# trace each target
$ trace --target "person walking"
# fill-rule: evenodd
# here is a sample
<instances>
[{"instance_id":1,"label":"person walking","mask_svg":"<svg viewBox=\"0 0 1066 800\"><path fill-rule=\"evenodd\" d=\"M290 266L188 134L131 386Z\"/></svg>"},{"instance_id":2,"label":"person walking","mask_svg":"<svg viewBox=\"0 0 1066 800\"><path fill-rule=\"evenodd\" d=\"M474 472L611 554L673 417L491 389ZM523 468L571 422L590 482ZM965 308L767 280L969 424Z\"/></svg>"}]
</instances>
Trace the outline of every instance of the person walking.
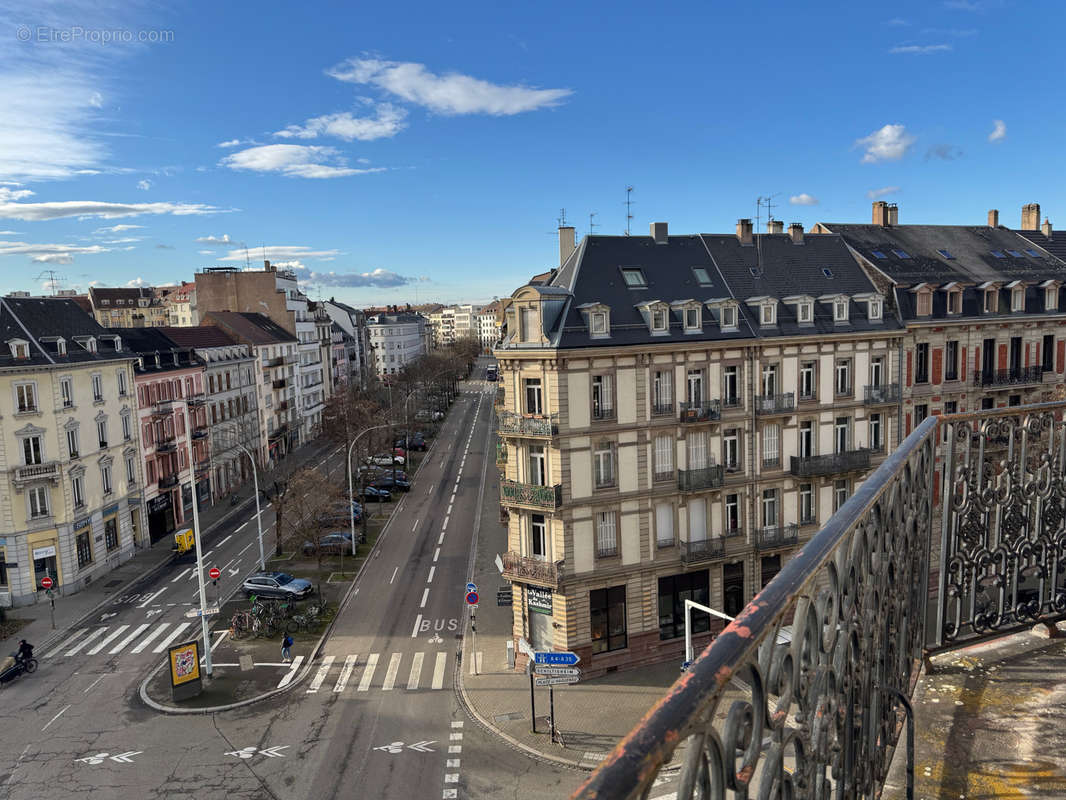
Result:
<instances>
[{"instance_id":1,"label":"person walking","mask_svg":"<svg viewBox=\"0 0 1066 800\"><path fill-rule=\"evenodd\" d=\"M291 662L291 648L294 643L294 641L290 634L286 633L282 642L282 656L283 662Z\"/></svg>"}]
</instances>

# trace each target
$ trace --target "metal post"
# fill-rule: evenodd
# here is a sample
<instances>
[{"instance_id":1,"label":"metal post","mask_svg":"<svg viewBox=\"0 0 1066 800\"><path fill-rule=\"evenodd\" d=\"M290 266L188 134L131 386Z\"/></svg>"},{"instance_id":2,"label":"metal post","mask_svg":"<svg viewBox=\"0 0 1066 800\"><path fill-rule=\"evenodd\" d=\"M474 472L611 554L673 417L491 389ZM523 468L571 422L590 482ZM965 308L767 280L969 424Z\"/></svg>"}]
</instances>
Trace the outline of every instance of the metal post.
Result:
<instances>
[{"instance_id":1,"label":"metal post","mask_svg":"<svg viewBox=\"0 0 1066 800\"><path fill-rule=\"evenodd\" d=\"M55 616L55 603L54 596L51 590L48 590L48 593L50 601L51 627L54 631L56 629Z\"/></svg>"},{"instance_id":2,"label":"metal post","mask_svg":"<svg viewBox=\"0 0 1066 800\"><path fill-rule=\"evenodd\" d=\"M471 656L475 676L479 675L476 645L476 615L472 608L471 609L470 615L471 619L472 645Z\"/></svg>"},{"instance_id":3,"label":"metal post","mask_svg":"<svg viewBox=\"0 0 1066 800\"><path fill-rule=\"evenodd\" d=\"M350 527L352 538L352 555L355 556L357 551L354 524L354 500L352 474L354 470L352 469L351 460L353 451L355 445L361 437L372 430L389 427L388 423L367 428L357 434L348 447L346 460L349 478L348 482L350 510ZM364 523L366 518L366 509L364 506ZM379 499L379 510L380 508L380 497Z\"/></svg>"},{"instance_id":4,"label":"metal post","mask_svg":"<svg viewBox=\"0 0 1066 800\"><path fill-rule=\"evenodd\" d=\"M532 733L537 734L536 723L535 700L534 678L534 674L530 664L529 680L530 684L531 719L532 721Z\"/></svg>"},{"instance_id":5,"label":"metal post","mask_svg":"<svg viewBox=\"0 0 1066 800\"><path fill-rule=\"evenodd\" d=\"M261 517L260 500L257 472L257 467L251 453L245 450L251 462L253 471L253 484L255 495L256 515L258 535L258 541L260 560L260 570L265 572L265 558Z\"/></svg>"},{"instance_id":6,"label":"metal post","mask_svg":"<svg viewBox=\"0 0 1066 800\"><path fill-rule=\"evenodd\" d=\"M201 541L201 533L198 512L198 495L196 481L196 463L193 458L192 441L191 436L187 436L187 447L192 479L194 538L195 547L202 633L204 638L205 665L205 673L209 678L212 674L211 643L210 639L209 622L206 610L206 591L203 570L203 553ZM190 407L186 398L186 431L190 431Z\"/></svg>"},{"instance_id":7,"label":"metal post","mask_svg":"<svg viewBox=\"0 0 1066 800\"><path fill-rule=\"evenodd\" d=\"M554 744L556 741L556 729L554 705L554 687L549 685L549 702L550 706L549 715L549 726L550 742Z\"/></svg>"},{"instance_id":8,"label":"metal post","mask_svg":"<svg viewBox=\"0 0 1066 800\"><path fill-rule=\"evenodd\" d=\"M906 715L907 739L907 800L914 800L914 772L915 750L914 738L915 734L914 714L911 702L901 691L893 687L882 687L887 692L895 697L903 705Z\"/></svg>"}]
</instances>

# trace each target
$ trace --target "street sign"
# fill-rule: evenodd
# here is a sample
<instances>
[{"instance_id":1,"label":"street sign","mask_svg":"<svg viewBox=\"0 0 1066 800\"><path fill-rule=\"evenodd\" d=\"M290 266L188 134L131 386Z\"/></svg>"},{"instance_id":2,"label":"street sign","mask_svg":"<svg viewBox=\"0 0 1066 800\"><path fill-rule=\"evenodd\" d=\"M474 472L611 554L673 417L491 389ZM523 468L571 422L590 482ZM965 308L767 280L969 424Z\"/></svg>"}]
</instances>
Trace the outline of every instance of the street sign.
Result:
<instances>
[{"instance_id":1,"label":"street sign","mask_svg":"<svg viewBox=\"0 0 1066 800\"><path fill-rule=\"evenodd\" d=\"M513 597L512 588L508 586L498 588L497 593L497 606L511 606L513 603Z\"/></svg>"},{"instance_id":2,"label":"street sign","mask_svg":"<svg viewBox=\"0 0 1066 800\"><path fill-rule=\"evenodd\" d=\"M54 584L53 579L47 576L41 579L41 586L47 590L52 588Z\"/></svg>"},{"instance_id":3,"label":"street sign","mask_svg":"<svg viewBox=\"0 0 1066 800\"><path fill-rule=\"evenodd\" d=\"M466 603L471 606L475 606L478 604L479 598L477 591L471 590L467 592L465 597Z\"/></svg>"},{"instance_id":4,"label":"street sign","mask_svg":"<svg viewBox=\"0 0 1066 800\"><path fill-rule=\"evenodd\" d=\"M213 580L217 580L221 575L221 570L216 567L212 567L209 571L209 577Z\"/></svg>"},{"instance_id":5,"label":"street sign","mask_svg":"<svg viewBox=\"0 0 1066 800\"><path fill-rule=\"evenodd\" d=\"M551 666L542 664L536 664L534 668L537 675L550 676L566 676L577 677L581 674L579 669L572 667Z\"/></svg>"},{"instance_id":6,"label":"street sign","mask_svg":"<svg viewBox=\"0 0 1066 800\"><path fill-rule=\"evenodd\" d=\"M557 652L553 651L536 651L534 658L535 664L558 665L571 666L575 665L580 661L580 657L576 653L568 651Z\"/></svg>"},{"instance_id":7,"label":"street sign","mask_svg":"<svg viewBox=\"0 0 1066 800\"><path fill-rule=\"evenodd\" d=\"M476 584L472 582L468 582L465 588L467 593L473 592L477 592L478 588Z\"/></svg>"},{"instance_id":8,"label":"street sign","mask_svg":"<svg viewBox=\"0 0 1066 800\"><path fill-rule=\"evenodd\" d=\"M204 609L205 615L210 616L219 614L219 605L209 605ZM201 610L197 608L186 610L185 617L189 618L193 618L201 616Z\"/></svg>"},{"instance_id":9,"label":"street sign","mask_svg":"<svg viewBox=\"0 0 1066 800\"><path fill-rule=\"evenodd\" d=\"M578 682L578 677L572 676L549 676L545 677L536 677L534 681L536 686L548 686L564 684L572 684Z\"/></svg>"}]
</instances>

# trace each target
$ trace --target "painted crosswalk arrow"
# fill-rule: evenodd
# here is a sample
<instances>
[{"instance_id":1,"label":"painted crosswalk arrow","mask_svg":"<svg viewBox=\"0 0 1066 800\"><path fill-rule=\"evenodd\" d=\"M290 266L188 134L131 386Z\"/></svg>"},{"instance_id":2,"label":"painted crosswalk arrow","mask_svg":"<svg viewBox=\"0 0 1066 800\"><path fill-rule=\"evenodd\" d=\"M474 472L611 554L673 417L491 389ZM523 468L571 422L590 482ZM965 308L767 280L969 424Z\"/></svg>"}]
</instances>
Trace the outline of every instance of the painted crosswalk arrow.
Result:
<instances>
[{"instance_id":1,"label":"painted crosswalk arrow","mask_svg":"<svg viewBox=\"0 0 1066 800\"><path fill-rule=\"evenodd\" d=\"M138 755L144 751L128 751L121 754L117 754L110 757L110 760L121 763L133 763L133 756Z\"/></svg>"},{"instance_id":2,"label":"painted crosswalk arrow","mask_svg":"<svg viewBox=\"0 0 1066 800\"><path fill-rule=\"evenodd\" d=\"M432 748L428 747L428 745L435 743L435 739L430 741L422 741L407 745L408 749L420 752L435 752Z\"/></svg>"},{"instance_id":3,"label":"painted crosswalk arrow","mask_svg":"<svg viewBox=\"0 0 1066 800\"><path fill-rule=\"evenodd\" d=\"M112 755L106 752L101 752L83 758L75 759L75 761L92 765L98 765L109 759L118 763L133 763L133 756L140 754L144 751L128 751L120 754Z\"/></svg>"},{"instance_id":4,"label":"painted crosswalk arrow","mask_svg":"<svg viewBox=\"0 0 1066 800\"><path fill-rule=\"evenodd\" d=\"M279 751L289 748L289 746L275 746L270 748L260 750L258 754L270 757L284 757L284 754Z\"/></svg>"},{"instance_id":5,"label":"painted crosswalk arrow","mask_svg":"<svg viewBox=\"0 0 1066 800\"><path fill-rule=\"evenodd\" d=\"M228 572L229 572L231 576L235 576L239 573L239 569L229 569Z\"/></svg>"}]
</instances>

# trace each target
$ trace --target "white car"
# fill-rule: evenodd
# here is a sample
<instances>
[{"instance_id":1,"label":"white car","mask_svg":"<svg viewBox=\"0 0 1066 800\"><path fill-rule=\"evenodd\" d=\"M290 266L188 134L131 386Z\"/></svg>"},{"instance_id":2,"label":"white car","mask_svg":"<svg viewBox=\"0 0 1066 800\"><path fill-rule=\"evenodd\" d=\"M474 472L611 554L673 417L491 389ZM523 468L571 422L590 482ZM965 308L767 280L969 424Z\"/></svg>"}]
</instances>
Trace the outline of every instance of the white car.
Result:
<instances>
[{"instance_id":1,"label":"white car","mask_svg":"<svg viewBox=\"0 0 1066 800\"><path fill-rule=\"evenodd\" d=\"M394 464L404 465L405 461L404 457L399 455L391 456L387 453L381 453L370 457L367 461L371 464L379 466L391 466Z\"/></svg>"}]
</instances>

